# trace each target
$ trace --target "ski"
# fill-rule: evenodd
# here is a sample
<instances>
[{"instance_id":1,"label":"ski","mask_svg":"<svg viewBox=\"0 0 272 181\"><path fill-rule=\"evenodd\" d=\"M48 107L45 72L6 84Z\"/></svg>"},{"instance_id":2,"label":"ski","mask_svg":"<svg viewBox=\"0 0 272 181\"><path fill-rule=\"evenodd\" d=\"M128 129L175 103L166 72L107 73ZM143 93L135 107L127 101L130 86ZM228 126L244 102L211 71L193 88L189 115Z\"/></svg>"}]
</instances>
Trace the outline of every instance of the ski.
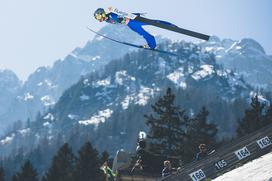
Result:
<instances>
[{"instance_id":1,"label":"ski","mask_svg":"<svg viewBox=\"0 0 272 181\"><path fill-rule=\"evenodd\" d=\"M162 23L162 21L154 20L146 18L139 16L138 16L133 19L133 20L138 21L145 23L149 25L155 26L160 28L172 31L183 34L193 37L208 41L210 37L211 36L207 35L200 33L185 29L179 27L175 25L168 23Z\"/></svg>"},{"instance_id":2,"label":"ski","mask_svg":"<svg viewBox=\"0 0 272 181\"><path fill-rule=\"evenodd\" d=\"M88 27L87 28L88 30L96 34L97 35L109 40L117 43L122 44L133 47L146 50L153 51L160 53L166 54L172 56L178 57L178 55L174 53L162 50L156 49L146 48L141 45L138 45L122 41L117 40L104 35L97 32L93 30Z\"/></svg>"}]
</instances>

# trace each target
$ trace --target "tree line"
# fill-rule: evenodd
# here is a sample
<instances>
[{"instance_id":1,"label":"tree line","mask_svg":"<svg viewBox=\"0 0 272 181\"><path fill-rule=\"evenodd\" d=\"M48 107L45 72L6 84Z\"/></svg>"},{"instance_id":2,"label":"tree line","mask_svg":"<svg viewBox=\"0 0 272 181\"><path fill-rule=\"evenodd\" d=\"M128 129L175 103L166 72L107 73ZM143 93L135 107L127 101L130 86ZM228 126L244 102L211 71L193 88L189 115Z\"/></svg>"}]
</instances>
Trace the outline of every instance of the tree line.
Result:
<instances>
[{"instance_id":1,"label":"tree line","mask_svg":"<svg viewBox=\"0 0 272 181\"><path fill-rule=\"evenodd\" d=\"M90 142L86 142L81 148L78 152L77 156L74 154L68 143L66 143L59 149L55 155L52 160L51 165L40 179L39 175L37 171L33 166L32 163L28 160L24 163L19 171L12 176L11 181L101 181L105 180L104 174L100 168L103 162L107 161L109 156L107 152L103 152L100 156L98 151L94 148ZM8 180L5 176L4 168L2 166L0 169L0 181L6 181Z\"/></svg>"}]
</instances>

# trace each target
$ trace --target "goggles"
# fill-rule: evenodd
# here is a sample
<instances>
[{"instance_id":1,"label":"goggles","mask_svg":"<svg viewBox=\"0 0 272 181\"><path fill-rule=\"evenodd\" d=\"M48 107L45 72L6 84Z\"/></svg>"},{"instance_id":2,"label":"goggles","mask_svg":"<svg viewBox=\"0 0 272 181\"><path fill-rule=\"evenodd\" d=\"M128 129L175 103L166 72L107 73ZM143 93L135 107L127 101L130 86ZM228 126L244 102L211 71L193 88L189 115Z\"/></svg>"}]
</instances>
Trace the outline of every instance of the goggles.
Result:
<instances>
[{"instance_id":1,"label":"goggles","mask_svg":"<svg viewBox=\"0 0 272 181\"><path fill-rule=\"evenodd\" d=\"M107 16L103 13L104 14L96 14L95 17L97 20L101 20Z\"/></svg>"}]
</instances>

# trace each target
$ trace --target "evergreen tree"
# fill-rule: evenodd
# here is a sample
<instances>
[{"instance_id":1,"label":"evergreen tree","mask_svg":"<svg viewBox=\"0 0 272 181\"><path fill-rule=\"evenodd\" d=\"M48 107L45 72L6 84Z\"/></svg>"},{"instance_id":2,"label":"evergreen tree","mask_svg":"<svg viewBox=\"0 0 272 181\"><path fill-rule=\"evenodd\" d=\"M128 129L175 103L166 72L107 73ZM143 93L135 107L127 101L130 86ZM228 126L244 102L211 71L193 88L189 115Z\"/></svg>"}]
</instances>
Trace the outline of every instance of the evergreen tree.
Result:
<instances>
[{"instance_id":1,"label":"evergreen tree","mask_svg":"<svg viewBox=\"0 0 272 181\"><path fill-rule=\"evenodd\" d=\"M239 137L250 133L260 128L264 125L263 116L262 114L264 109L265 105L261 103L258 99L258 97L257 95L251 99L251 109L247 109L245 112L245 115L241 122L240 120L238 123L237 133Z\"/></svg>"},{"instance_id":2,"label":"evergreen tree","mask_svg":"<svg viewBox=\"0 0 272 181\"><path fill-rule=\"evenodd\" d=\"M26 161L24 165L22 166L21 171L16 174L16 177L13 178L17 181L36 181L40 180L38 178L38 174L37 172L33 167L30 161L28 161L30 160Z\"/></svg>"},{"instance_id":3,"label":"evergreen tree","mask_svg":"<svg viewBox=\"0 0 272 181\"><path fill-rule=\"evenodd\" d=\"M13 175L11 181L18 181L18 179L16 175Z\"/></svg>"},{"instance_id":4,"label":"evergreen tree","mask_svg":"<svg viewBox=\"0 0 272 181\"><path fill-rule=\"evenodd\" d=\"M264 121L266 125L269 124L271 124L272 122L272 103L268 108L264 117Z\"/></svg>"},{"instance_id":5,"label":"evergreen tree","mask_svg":"<svg viewBox=\"0 0 272 181\"><path fill-rule=\"evenodd\" d=\"M48 171L43 178L43 181L73 181L73 175L75 164L76 159L71 149L68 144L69 143L65 143L58 151L56 155L54 157L51 165Z\"/></svg>"},{"instance_id":6,"label":"evergreen tree","mask_svg":"<svg viewBox=\"0 0 272 181\"><path fill-rule=\"evenodd\" d=\"M5 173L3 167L0 167L0 181L5 181Z\"/></svg>"},{"instance_id":7,"label":"evergreen tree","mask_svg":"<svg viewBox=\"0 0 272 181\"><path fill-rule=\"evenodd\" d=\"M175 99L175 95L172 93L171 88L168 88L166 94L158 100L155 104L151 106L155 114L145 115L146 120L146 124L148 125L150 129L148 135L150 142L150 152L153 153L166 156L178 156L181 154L182 150L181 146L184 139L185 134L184 129L185 131L185 111L181 110L179 107L174 105Z\"/></svg>"},{"instance_id":8,"label":"evergreen tree","mask_svg":"<svg viewBox=\"0 0 272 181\"><path fill-rule=\"evenodd\" d=\"M97 150L93 148L90 142L86 142L79 151L79 157L76 163L74 175L74 180L79 181L103 181L104 179L102 171L100 169L100 164Z\"/></svg>"},{"instance_id":9,"label":"evergreen tree","mask_svg":"<svg viewBox=\"0 0 272 181\"><path fill-rule=\"evenodd\" d=\"M107 151L103 151L101 155L100 162L102 164L106 161L108 161L109 157L109 153Z\"/></svg>"},{"instance_id":10,"label":"evergreen tree","mask_svg":"<svg viewBox=\"0 0 272 181\"><path fill-rule=\"evenodd\" d=\"M185 145L185 152L184 157L185 161L190 161L194 158L195 154L198 149L199 144L205 144L211 147L215 146L216 144L216 135L218 130L216 125L208 122L208 117L209 113L205 107L203 107L199 113L193 118L191 119L187 129L187 141Z\"/></svg>"},{"instance_id":11,"label":"evergreen tree","mask_svg":"<svg viewBox=\"0 0 272 181\"><path fill-rule=\"evenodd\" d=\"M40 172L44 172L49 166L51 162L52 157L56 151L53 145L50 145L49 142L48 138L44 137L45 138L41 138L39 143L35 149L30 153L31 155L31 160L33 164L35 163L37 171Z\"/></svg>"}]
</instances>

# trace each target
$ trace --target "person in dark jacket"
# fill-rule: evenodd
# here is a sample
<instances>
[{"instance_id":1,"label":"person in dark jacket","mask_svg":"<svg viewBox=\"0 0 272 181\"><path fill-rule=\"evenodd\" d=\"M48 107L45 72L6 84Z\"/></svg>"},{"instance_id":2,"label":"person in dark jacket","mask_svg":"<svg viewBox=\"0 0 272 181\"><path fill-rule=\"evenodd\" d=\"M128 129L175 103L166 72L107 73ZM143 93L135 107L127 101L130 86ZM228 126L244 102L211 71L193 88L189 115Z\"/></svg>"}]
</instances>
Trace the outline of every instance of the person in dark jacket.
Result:
<instances>
[{"instance_id":1,"label":"person in dark jacket","mask_svg":"<svg viewBox=\"0 0 272 181\"><path fill-rule=\"evenodd\" d=\"M199 146L199 150L201 150L197 153L196 158L196 160L200 160L204 158L208 155L206 145L204 144L200 144Z\"/></svg>"},{"instance_id":2,"label":"person in dark jacket","mask_svg":"<svg viewBox=\"0 0 272 181\"><path fill-rule=\"evenodd\" d=\"M171 162L169 160L165 160L167 161L164 161L164 169L162 171L162 177L166 177L170 175L172 175L172 169Z\"/></svg>"}]
</instances>

